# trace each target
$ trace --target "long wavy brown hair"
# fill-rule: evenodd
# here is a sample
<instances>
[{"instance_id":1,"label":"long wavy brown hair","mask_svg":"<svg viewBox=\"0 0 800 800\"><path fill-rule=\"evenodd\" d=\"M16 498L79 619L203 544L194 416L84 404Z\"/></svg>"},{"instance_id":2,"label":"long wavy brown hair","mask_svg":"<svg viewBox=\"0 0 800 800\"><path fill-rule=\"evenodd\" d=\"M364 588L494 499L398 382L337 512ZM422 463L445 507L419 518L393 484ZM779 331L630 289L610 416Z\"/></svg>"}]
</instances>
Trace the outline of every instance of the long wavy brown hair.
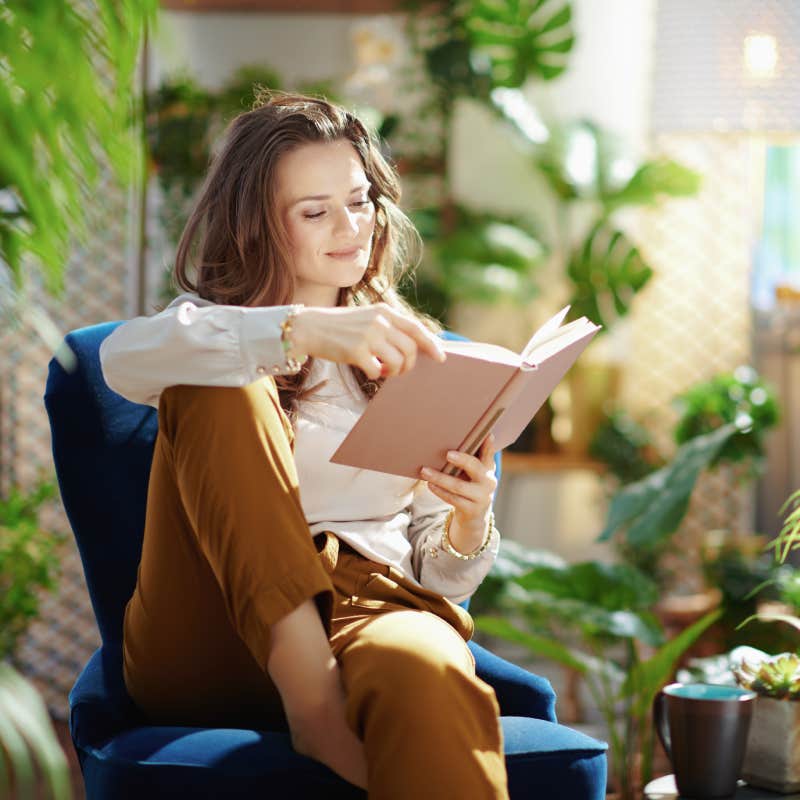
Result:
<instances>
[{"instance_id":1,"label":"long wavy brown hair","mask_svg":"<svg viewBox=\"0 0 800 800\"><path fill-rule=\"evenodd\" d=\"M375 205L376 219L369 264L359 284L340 290L338 305L345 306L383 302L414 315L432 330L439 330L435 322L411 308L395 290L402 273L416 265L421 251L420 236L398 205L401 194L399 178L362 122L348 110L317 97L261 90L252 109L235 117L228 127L222 145L214 159L178 245L175 268L177 285L217 304L249 306L290 305L295 285L287 234L276 204L276 169L281 156L306 144L347 140L356 149L371 187L368 195ZM297 376L283 376L277 380L283 409L294 417L298 403L317 387L305 388L311 365L310 358ZM363 392L371 397L381 382L370 380L363 371L353 365L352 370Z\"/></svg>"}]
</instances>

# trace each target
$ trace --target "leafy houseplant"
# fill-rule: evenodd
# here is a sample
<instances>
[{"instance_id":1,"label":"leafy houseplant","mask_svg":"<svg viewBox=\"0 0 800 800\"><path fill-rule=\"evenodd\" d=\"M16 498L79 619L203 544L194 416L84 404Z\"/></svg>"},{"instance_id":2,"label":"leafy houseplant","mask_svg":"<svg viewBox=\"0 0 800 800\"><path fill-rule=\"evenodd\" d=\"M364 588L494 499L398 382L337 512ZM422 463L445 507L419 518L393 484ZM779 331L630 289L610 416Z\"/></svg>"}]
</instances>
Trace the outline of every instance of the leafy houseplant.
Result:
<instances>
[{"instance_id":1,"label":"leafy houseplant","mask_svg":"<svg viewBox=\"0 0 800 800\"><path fill-rule=\"evenodd\" d=\"M572 4L566 0L525 0L508 4L471 1L441 5L439 12L426 14L424 24L411 18L409 32L417 52L422 54L434 92L426 112L441 119L438 164L447 165L456 99L465 98L482 103L514 132L531 154L531 167L544 178L550 197L538 199L537 205L552 205L557 238L539 246L559 259L570 285L572 311L577 317L584 314L607 329L619 317L627 313L632 296L642 289L653 273L636 246L612 223L612 215L623 206L653 204L662 197L695 194L700 177L672 161L652 161L633 169L612 135L588 121L546 124L521 90L529 79L548 81L564 74L575 39L572 24ZM434 259L421 274L418 292L443 290L437 271L448 269ZM577 242L571 228L574 217L585 217L587 206L593 209L581 241ZM448 208L453 204L446 177L440 207L445 226L452 223ZM493 301L489 291L483 301Z\"/></svg>"},{"instance_id":2,"label":"leafy houseplant","mask_svg":"<svg viewBox=\"0 0 800 800\"><path fill-rule=\"evenodd\" d=\"M711 613L668 642L651 610L658 596L656 584L634 567L622 564L610 565L592 561L568 565L552 557L546 559L505 541L503 558L497 561L486 590L480 589L475 599L479 608L490 608L503 614L478 614L475 619L477 630L511 641L581 674L607 726L611 750L611 776L623 800L639 797L642 784L648 781L652 770L653 736L649 720L652 698L670 676L679 657L718 616Z\"/></svg>"},{"instance_id":3,"label":"leafy houseplant","mask_svg":"<svg viewBox=\"0 0 800 800\"><path fill-rule=\"evenodd\" d=\"M3 144L0 148L0 318L30 311L27 320L47 342L58 348L61 339L40 309L24 303L33 276L39 277L46 290L56 294L62 292L67 259L74 236L85 232L86 196L100 174L100 163L108 162L123 181L128 178L136 149L130 123L139 108L130 89L144 26L155 16L156 0L98 0L89 4L75 0L39 0L35 3L3 4L0 14L0 116L3 126ZM67 764L37 691L7 663L0 660L0 796L33 797L37 782L32 759L38 762L49 795L59 800L70 798ZM29 581L19 585L19 576L2 574L3 648L10 648L16 638L20 619L27 620L35 603L27 593L32 585L43 578L41 563L47 560L45 544L31 552L30 543L21 545L31 531L24 514L17 518L16 496L4 503L2 528L4 564L30 570Z\"/></svg>"},{"instance_id":4,"label":"leafy houseplant","mask_svg":"<svg viewBox=\"0 0 800 800\"><path fill-rule=\"evenodd\" d=\"M0 499L0 659L7 659L12 655L19 639L39 610L38 589L55 589L54 577L58 567L57 548L64 540L64 536L40 529L38 516L40 507L55 495L55 485L49 482L44 482L28 495L13 488L5 500Z\"/></svg>"},{"instance_id":5,"label":"leafy houseplant","mask_svg":"<svg viewBox=\"0 0 800 800\"><path fill-rule=\"evenodd\" d=\"M614 417L610 418L594 440L594 454L608 462L619 461L619 450L625 457L628 468L635 464L644 476L623 484L611 499L605 528L598 541L612 541L623 558L649 574L663 586L671 577L663 571L664 556L673 547L672 538L686 514L694 487L701 472L724 463L740 465L744 468L744 479L751 479L757 474L763 458L763 441L767 431L778 422L778 408L774 392L750 367L742 367L730 374L721 374L694 386L676 400L683 413L676 425L674 436L679 446L674 456L657 469L652 469L662 457L645 449L648 445L646 432L624 420L624 426ZM742 595L740 599L760 580L756 580ZM617 473L628 475L617 466Z\"/></svg>"},{"instance_id":6,"label":"leafy houseplant","mask_svg":"<svg viewBox=\"0 0 800 800\"><path fill-rule=\"evenodd\" d=\"M121 181L129 180L137 145L131 129L131 84L145 20L153 18L156 0L98 0L93 4L66 0L41 0L34 4L4 4L0 19L0 117L3 123L3 145L0 149L0 317L22 318L56 350L61 337L40 306L25 302L31 286L27 278L36 275L47 290L58 295L63 289L65 265L73 239L85 235L87 196L100 174L102 164L109 164ZM96 70L102 63L105 75Z\"/></svg>"},{"instance_id":7,"label":"leafy houseplant","mask_svg":"<svg viewBox=\"0 0 800 800\"><path fill-rule=\"evenodd\" d=\"M783 792L800 791L800 683L800 656L796 653L784 653L772 657L765 655L753 663L745 661L734 671L737 682L754 690L760 695L756 702L742 775L752 785ZM771 544L780 562L784 562L790 551L799 546L800 520L800 490L789 497L780 512L787 514L781 531ZM800 632L800 618L795 614L760 612L749 617L741 623L742 627L753 621L785 623Z\"/></svg>"},{"instance_id":8,"label":"leafy houseplant","mask_svg":"<svg viewBox=\"0 0 800 800\"><path fill-rule=\"evenodd\" d=\"M722 462L735 463L746 462L750 469L750 477L758 476L763 461L765 433L777 424L779 417L778 405L773 391L751 367L742 366L730 374L721 374L706 382L695 385L676 400L681 414L675 430L675 438L679 445L700 434L706 433L728 423L736 423L739 429L736 435L730 438L712 460L710 467Z\"/></svg>"}]
</instances>

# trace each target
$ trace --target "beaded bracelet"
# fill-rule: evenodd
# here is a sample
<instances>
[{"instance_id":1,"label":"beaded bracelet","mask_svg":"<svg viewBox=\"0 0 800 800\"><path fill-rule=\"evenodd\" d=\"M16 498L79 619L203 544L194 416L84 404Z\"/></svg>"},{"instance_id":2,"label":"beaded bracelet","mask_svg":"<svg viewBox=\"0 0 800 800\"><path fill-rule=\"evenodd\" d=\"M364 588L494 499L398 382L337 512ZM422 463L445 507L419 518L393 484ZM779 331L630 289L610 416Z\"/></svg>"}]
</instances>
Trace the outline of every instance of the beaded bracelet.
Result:
<instances>
[{"instance_id":1,"label":"beaded bracelet","mask_svg":"<svg viewBox=\"0 0 800 800\"><path fill-rule=\"evenodd\" d=\"M446 518L443 528L440 544L441 549L453 556L461 560L472 560L477 558L485 552L489 545L495 528L494 523L494 513L490 510L488 528L484 539L481 545L475 550L467 554L462 553L454 548L449 538L449 528L455 512L451 509Z\"/></svg>"},{"instance_id":2,"label":"beaded bracelet","mask_svg":"<svg viewBox=\"0 0 800 800\"><path fill-rule=\"evenodd\" d=\"M301 369L308 357L306 354L298 358L291 355L293 348L293 344L291 340L292 327L294 318L299 310L303 308L303 304L295 304L290 306L284 319L280 325L281 333L280 339L285 359L285 365L280 369L281 373L291 375L297 374Z\"/></svg>"}]
</instances>

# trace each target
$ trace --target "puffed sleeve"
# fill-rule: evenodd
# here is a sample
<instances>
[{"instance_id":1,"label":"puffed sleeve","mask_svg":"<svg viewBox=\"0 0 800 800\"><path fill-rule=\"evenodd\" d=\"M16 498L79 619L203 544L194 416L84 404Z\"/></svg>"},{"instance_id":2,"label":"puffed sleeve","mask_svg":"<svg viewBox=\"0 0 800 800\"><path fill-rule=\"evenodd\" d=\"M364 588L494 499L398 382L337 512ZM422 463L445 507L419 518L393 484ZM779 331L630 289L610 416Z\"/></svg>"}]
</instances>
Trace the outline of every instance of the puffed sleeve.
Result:
<instances>
[{"instance_id":1,"label":"puffed sleeve","mask_svg":"<svg viewBox=\"0 0 800 800\"><path fill-rule=\"evenodd\" d=\"M473 594L493 565L499 549L500 537L498 531L494 531L488 547L479 557L471 560L461 560L439 547L442 527L451 507L432 493L424 481L420 481L416 486L411 506L411 520L409 525L408 536L413 548L412 563L416 577L423 587L437 592L455 603L461 603Z\"/></svg>"},{"instance_id":2,"label":"puffed sleeve","mask_svg":"<svg viewBox=\"0 0 800 800\"><path fill-rule=\"evenodd\" d=\"M132 401L157 406L162 391L172 385L243 386L269 374L280 374L285 362L281 341L281 326L290 306L250 307L215 305L188 293L177 298L164 310L152 316L134 318L117 327L100 345L100 361L105 380L113 390Z\"/></svg>"}]
</instances>

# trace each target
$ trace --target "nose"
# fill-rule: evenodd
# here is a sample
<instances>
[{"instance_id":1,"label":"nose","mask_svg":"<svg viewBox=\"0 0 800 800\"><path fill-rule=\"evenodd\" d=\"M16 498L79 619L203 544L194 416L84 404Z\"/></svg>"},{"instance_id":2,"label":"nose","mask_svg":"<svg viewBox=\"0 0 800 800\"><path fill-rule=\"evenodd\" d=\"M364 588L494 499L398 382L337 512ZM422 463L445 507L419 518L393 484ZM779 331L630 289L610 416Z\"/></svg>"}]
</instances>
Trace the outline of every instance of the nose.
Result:
<instances>
[{"instance_id":1,"label":"nose","mask_svg":"<svg viewBox=\"0 0 800 800\"><path fill-rule=\"evenodd\" d=\"M357 215L352 212L349 207L345 207L336 217L335 232L350 235L358 233L359 228L358 224Z\"/></svg>"}]
</instances>

